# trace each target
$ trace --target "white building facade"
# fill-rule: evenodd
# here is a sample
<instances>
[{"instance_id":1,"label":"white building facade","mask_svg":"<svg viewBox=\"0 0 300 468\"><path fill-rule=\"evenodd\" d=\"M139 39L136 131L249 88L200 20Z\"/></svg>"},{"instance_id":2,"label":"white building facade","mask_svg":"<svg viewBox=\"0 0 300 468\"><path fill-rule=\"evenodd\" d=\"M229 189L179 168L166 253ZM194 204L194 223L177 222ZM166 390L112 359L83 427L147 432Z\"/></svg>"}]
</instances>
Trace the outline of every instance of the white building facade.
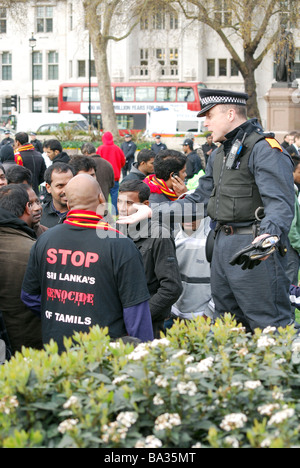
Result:
<instances>
[{"instance_id":1,"label":"white building facade","mask_svg":"<svg viewBox=\"0 0 300 468\"><path fill-rule=\"evenodd\" d=\"M28 1L19 11L3 7L0 1L0 120L11 113L11 96L17 95L17 112L57 112L59 84L67 82L74 83L87 83L89 74L89 36L84 24L84 14L81 0L62 0ZM128 38L119 42L109 41L108 58L111 80L116 82L143 81L202 81L209 87L224 89L244 90L243 78L237 70L227 49L216 33L201 23L188 21L181 15L160 11L155 15L143 19ZM267 108L264 97L274 81L273 52L270 52L256 72L258 102L263 124L266 125ZM300 38L294 35L296 42L296 73L300 78ZM91 67L92 82L96 82L94 61L92 56ZM29 39L33 36L35 40L35 46L31 48Z\"/></svg>"}]
</instances>

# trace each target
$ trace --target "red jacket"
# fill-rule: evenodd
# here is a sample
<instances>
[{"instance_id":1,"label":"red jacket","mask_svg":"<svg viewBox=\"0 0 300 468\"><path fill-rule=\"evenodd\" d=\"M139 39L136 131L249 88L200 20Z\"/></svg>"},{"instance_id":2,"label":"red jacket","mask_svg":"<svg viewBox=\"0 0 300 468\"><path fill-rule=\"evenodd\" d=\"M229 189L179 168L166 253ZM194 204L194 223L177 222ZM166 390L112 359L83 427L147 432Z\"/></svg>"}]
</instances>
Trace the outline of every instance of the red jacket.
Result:
<instances>
[{"instance_id":1,"label":"red jacket","mask_svg":"<svg viewBox=\"0 0 300 468\"><path fill-rule=\"evenodd\" d=\"M105 132L102 137L103 145L99 146L96 152L98 154L104 159L111 163L112 167L113 166L115 181L119 181L122 167L125 165L126 159L124 153L118 146L114 144L113 136L111 132Z\"/></svg>"}]
</instances>

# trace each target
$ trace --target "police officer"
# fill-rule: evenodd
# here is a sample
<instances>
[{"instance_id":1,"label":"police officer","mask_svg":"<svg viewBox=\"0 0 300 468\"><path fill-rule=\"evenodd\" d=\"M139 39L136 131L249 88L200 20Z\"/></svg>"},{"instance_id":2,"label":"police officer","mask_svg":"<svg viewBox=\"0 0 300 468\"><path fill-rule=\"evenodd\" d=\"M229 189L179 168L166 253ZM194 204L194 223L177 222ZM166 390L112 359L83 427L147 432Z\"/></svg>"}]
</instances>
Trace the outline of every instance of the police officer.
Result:
<instances>
[{"instance_id":1,"label":"police officer","mask_svg":"<svg viewBox=\"0 0 300 468\"><path fill-rule=\"evenodd\" d=\"M176 202L178 216L182 216L182 210L186 204L191 204L194 208L204 203L204 213L209 215L216 224L216 233L211 268L211 282L212 294L215 305L215 316L221 316L229 312L251 332L256 328L287 326L292 318L288 293L289 281L285 273L286 259L283 255L283 247L258 261L255 267L243 269L241 265L229 263L235 254L253 242L258 242L270 235L279 241L277 245L284 246L287 241L287 237L294 214L293 165L289 156L272 135L265 135L256 118L247 120L246 109L248 94L222 90L204 89L200 91L201 109L198 116L205 116L205 125L212 134L214 142L221 144L210 156L206 169L206 174L199 179L199 184L194 193L186 196L184 200ZM160 215L169 214L171 209L166 203L159 207ZM174 202L172 208L173 214L175 209Z\"/></svg>"},{"instance_id":2,"label":"police officer","mask_svg":"<svg viewBox=\"0 0 300 468\"><path fill-rule=\"evenodd\" d=\"M121 148L125 155L126 161L125 165L123 166L122 171L123 179L131 169L131 167L134 161L135 153L137 148L136 144L132 141L132 135L130 134L125 134L124 139L125 139L121 146Z\"/></svg>"}]
</instances>

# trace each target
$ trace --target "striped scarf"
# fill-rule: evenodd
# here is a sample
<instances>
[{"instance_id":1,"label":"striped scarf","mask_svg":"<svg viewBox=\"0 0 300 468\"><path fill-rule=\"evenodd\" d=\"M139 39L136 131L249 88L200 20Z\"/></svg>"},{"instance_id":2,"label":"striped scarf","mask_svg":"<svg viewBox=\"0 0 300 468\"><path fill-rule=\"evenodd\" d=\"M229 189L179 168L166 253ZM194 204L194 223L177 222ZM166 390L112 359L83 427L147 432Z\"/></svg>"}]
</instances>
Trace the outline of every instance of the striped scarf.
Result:
<instances>
[{"instance_id":1,"label":"striped scarf","mask_svg":"<svg viewBox=\"0 0 300 468\"><path fill-rule=\"evenodd\" d=\"M153 193L164 194L169 200L174 201L178 198L174 191L167 186L165 181L163 179L159 179L153 174L145 178L144 181L149 187L150 188L150 192Z\"/></svg>"},{"instance_id":2,"label":"striped scarf","mask_svg":"<svg viewBox=\"0 0 300 468\"><path fill-rule=\"evenodd\" d=\"M24 151L29 151L35 150L34 146L32 144L28 143L28 144L20 146L14 153L15 161L17 165L23 166L23 161L22 157L20 153Z\"/></svg>"},{"instance_id":3,"label":"striped scarf","mask_svg":"<svg viewBox=\"0 0 300 468\"><path fill-rule=\"evenodd\" d=\"M73 226L82 227L93 229L101 229L106 231L110 231L119 232L108 224L108 223L104 221L102 216L99 215L92 211L76 210L69 211L64 224L68 224Z\"/></svg>"}]
</instances>

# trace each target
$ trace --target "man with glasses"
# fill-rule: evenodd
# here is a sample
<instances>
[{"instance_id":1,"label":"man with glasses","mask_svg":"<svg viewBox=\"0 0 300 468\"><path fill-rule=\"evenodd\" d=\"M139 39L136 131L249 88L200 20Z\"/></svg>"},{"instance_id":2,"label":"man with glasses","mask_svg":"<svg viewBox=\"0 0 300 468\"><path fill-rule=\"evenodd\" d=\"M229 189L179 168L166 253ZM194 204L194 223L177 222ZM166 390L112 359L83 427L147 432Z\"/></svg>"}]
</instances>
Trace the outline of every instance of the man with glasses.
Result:
<instances>
[{"instance_id":1,"label":"man with glasses","mask_svg":"<svg viewBox=\"0 0 300 468\"><path fill-rule=\"evenodd\" d=\"M29 257L30 251L36 240L36 235L32 228L35 220L28 192L23 184L10 184L0 188L0 235L1 239L0 246L0 310L2 314L8 337L9 342L8 344L12 352L21 351L22 346L38 349L42 349L41 328L41 324L40 319L33 314L23 303L20 298L21 294L21 288Z\"/></svg>"}]
</instances>

